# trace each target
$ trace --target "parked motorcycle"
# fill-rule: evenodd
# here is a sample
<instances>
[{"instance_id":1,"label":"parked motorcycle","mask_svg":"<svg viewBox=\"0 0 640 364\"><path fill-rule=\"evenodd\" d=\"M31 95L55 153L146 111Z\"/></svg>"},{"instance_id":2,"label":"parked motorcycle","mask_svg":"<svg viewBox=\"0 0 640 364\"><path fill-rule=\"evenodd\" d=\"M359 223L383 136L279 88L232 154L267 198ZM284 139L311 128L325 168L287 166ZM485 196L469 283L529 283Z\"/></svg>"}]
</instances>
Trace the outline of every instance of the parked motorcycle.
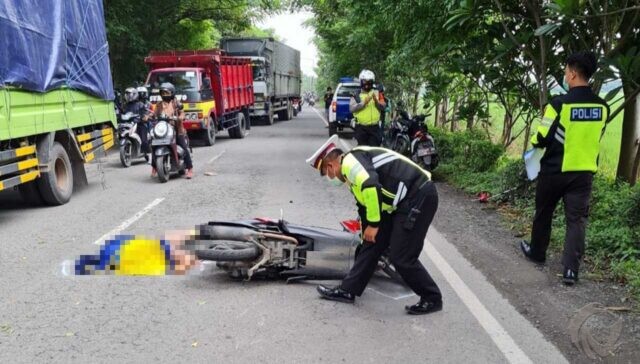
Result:
<instances>
[{"instance_id":1,"label":"parked motorcycle","mask_svg":"<svg viewBox=\"0 0 640 364\"><path fill-rule=\"evenodd\" d=\"M138 133L138 123L141 122L139 115L130 112L120 116L118 124L119 148L121 164L126 168L131 166L133 160L143 157L146 161L148 158L147 154L143 153L140 135ZM149 132L147 140L151 140L151 136Z\"/></svg>"},{"instance_id":2,"label":"parked motorcycle","mask_svg":"<svg viewBox=\"0 0 640 364\"><path fill-rule=\"evenodd\" d=\"M186 167L184 159L186 151L176 143L176 131L174 126L170 122L170 118L163 114L158 117L152 133L153 137L151 144L152 150L152 164L155 168L160 182L164 183L167 182L172 174L184 175L186 172Z\"/></svg>"},{"instance_id":3,"label":"parked motorcycle","mask_svg":"<svg viewBox=\"0 0 640 364\"><path fill-rule=\"evenodd\" d=\"M401 111L391 123L385 137L385 144L388 148L411 158L417 164L423 168L430 171L434 170L437 166L439 162L439 158L434 139L429 132L425 122L426 115L419 115L411 118L406 111Z\"/></svg>"},{"instance_id":4,"label":"parked motorcycle","mask_svg":"<svg viewBox=\"0 0 640 364\"><path fill-rule=\"evenodd\" d=\"M270 219L258 218L245 221L215 221L199 227L199 240L187 242L187 246L194 250L200 260L216 261L218 267L227 272L231 277L250 279L257 276L264 276L274 278L286 278L288 282L311 279L343 279L353 264L361 240L359 220L342 221L343 231L331 229L291 224L282 219L275 221ZM383 254L379 262L379 269L395 281L402 283L402 279L391 264L387 254Z\"/></svg>"}]
</instances>

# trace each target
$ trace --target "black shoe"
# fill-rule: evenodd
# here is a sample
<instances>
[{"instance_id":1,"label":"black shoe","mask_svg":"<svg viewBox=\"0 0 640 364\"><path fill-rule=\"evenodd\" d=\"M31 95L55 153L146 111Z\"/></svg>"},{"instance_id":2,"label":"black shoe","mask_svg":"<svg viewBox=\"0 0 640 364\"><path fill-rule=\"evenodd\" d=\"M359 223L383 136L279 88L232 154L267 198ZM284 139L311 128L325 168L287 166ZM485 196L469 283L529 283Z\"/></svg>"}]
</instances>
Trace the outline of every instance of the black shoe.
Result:
<instances>
[{"instance_id":1,"label":"black shoe","mask_svg":"<svg viewBox=\"0 0 640 364\"><path fill-rule=\"evenodd\" d=\"M441 300L437 301L428 301L421 298L419 302L411 306L405 306L405 310L406 310L408 314L417 315L422 315L431 313L436 312L442 310L443 305Z\"/></svg>"},{"instance_id":2,"label":"black shoe","mask_svg":"<svg viewBox=\"0 0 640 364\"><path fill-rule=\"evenodd\" d=\"M531 253L531 247L529 243L525 240L521 240L520 245L521 249L525 257L529 260L537 264L543 264L545 263L545 259L539 260L534 258Z\"/></svg>"},{"instance_id":3,"label":"black shoe","mask_svg":"<svg viewBox=\"0 0 640 364\"><path fill-rule=\"evenodd\" d=\"M578 272L567 268L564 269L563 278L563 283L566 285L571 286L575 284L578 280Z\"/></svg>"},{"instance_id":4,"label":"black shoe","mask_svg":"<svg viewBox=\"0 0 640 364\"><path fill-rule=\"evenodd\" d=\"M346 303L354 303L355 299L354 295L344 290L339 287L331 288L321 285L317 286L317 290L321 297L325 299Z\"/></svg>"}]
</instances>

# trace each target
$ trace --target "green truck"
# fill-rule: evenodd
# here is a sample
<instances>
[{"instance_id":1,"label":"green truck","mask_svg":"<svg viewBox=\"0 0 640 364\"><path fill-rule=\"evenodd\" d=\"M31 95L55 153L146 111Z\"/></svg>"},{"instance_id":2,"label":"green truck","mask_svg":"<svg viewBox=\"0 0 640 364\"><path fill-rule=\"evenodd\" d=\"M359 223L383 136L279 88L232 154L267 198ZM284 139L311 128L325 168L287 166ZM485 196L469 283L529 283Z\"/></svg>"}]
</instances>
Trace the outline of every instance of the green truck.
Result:
<instances>
[{"instance_id":1,"label":"green truck","mask_svg":"<svg viewBox=\"0 0 640 364\"><path fill-rule=\"evenodd\" d=\"M29 204L61 205L68 202L74 189L87 183L84 165L104 155L114 144L117 125L102 4L100 0L72 0L61 2L43 2L41 6L17 0L4 0L0 7L0 47L6 55L0 55L0 191L15 187Z\"/></svg>"}]
</instances>

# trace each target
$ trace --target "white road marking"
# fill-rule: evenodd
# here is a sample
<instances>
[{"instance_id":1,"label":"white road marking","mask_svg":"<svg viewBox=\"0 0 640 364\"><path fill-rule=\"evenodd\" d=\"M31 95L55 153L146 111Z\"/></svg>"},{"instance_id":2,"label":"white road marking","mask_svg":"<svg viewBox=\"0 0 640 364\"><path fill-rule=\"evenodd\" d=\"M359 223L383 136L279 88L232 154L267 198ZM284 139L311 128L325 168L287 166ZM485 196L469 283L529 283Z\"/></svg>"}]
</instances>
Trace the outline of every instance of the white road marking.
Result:
<instances>
[{"instance_id":1,"label":"white road marking","mask_svg":"<svg viewBox=\"0 0 640 364\"><path fill-rule=\"evenodd\" d=\"M215 156L210 159L207 163L207 164L211 164L212 163L223 155L226 151L227 150L223 150L222 152Z\"/></svg>"},{"instance_id":2,"label":"white road marking","mask_svg":"<svg viewBox=\"0 0 640 364\"><path fill-rule=\"evenodd\" d=\"M119 226L98 238L93 244L97 245L101 245L107 238L115 235L121 231L127 228L143 216L152 209L158 205L166 199L164 198L157 198L144 208L138 212L133 216L122 223Z\"/></svg>"},{"instance_id":3,"label":"white road marking","mask_svg":"<svg viewBox=\"0 0 640 364\"><path fill-rule=\"evenodd\" d=\"M320 114L320 112L314 107L312 107L312 108L318 115L325 124L327 126L329 125L328 122L322 114Z\"/></svg>"},{"instance_id":4,"label":"white road marking","mask_svg":"<svg viewBox=\"0 0 640 364\"><path fill-rule=\"evenodd\" d=\"M531 359L527 356L508 333L492 315L472 291L432 244L427 239L424 250L428 256L450 285L461 300L487 333L492 340L510 363L532 363Z\"/></svg>"},{"instance_id":5,"label":"white road marking","mask_svg":"<svg viewBox=\"0 0 640 364\"><path fill-rule=\"evenodd\" d=\"M389 295L370 287L367 287L367 290L373 291L373 292L390 299L395 300L402 300L411 297L416 296L416 294L415 293L407 294L399 296L393 296Z\"/></svg>"}]
</instances>

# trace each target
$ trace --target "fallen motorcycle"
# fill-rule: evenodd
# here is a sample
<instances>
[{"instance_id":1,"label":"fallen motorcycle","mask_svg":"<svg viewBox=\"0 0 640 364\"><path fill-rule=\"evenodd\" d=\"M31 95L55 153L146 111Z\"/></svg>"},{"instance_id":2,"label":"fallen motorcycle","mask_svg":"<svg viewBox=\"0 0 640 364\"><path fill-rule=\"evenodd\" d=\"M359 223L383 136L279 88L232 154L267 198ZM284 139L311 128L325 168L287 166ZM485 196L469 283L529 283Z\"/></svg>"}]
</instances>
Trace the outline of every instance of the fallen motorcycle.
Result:
<instances>
[{"instance_id":1,"label":"fallen motorcycle","mask_svg":"<svg viewBox=\"0 0 640 364\"><path fill-rule=\"evenodd\" d=\"M187 247L195 251L196 256L201 260L217 262L217 266L228 273L231 277L250 279L257 276L264 276L272 278L285 278L289 282L312 279L342 279L352 266L360 244L360 222L352 220L342 222L343 231L332 229L291 224L282 219L275 221L270 219L258 218L253 220L239 221L216 221L200 226L197 239L187 242ZM402 279L390 262L387 254L382 254L379 263L379 269L398 283L403 283Z\"/></svg>"}]
</instances>

